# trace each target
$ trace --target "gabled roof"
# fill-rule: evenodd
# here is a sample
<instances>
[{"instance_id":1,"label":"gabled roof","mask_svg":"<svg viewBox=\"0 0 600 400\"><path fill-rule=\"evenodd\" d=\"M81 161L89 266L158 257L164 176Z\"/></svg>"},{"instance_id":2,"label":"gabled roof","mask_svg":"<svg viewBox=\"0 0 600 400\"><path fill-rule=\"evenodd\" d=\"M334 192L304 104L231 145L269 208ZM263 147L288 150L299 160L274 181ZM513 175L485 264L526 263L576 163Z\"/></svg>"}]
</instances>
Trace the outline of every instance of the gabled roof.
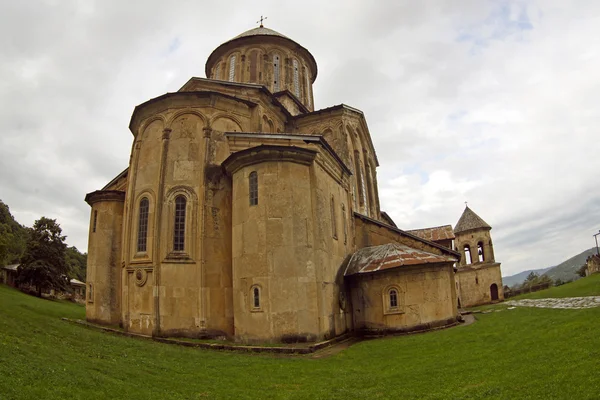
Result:
<instances>
[{"instance_id":1,"label":"gabled roof","mask_svg":"<svg viewBox=\"0 0 600 400\"><path fill-rule=\"evenodd\" d=\"M345 269L344 275L347 276L357 274L369 273L406 266L448 262L452 263L457 261L457 258L446 255L438 255L421 250L415 249L408 246L396 243L391 243L382 245L363 248L355 252L351 257Z\"/></svg>"},{"instance_id":2,"label":"gabled roof","mask_svg":"<svg viewBox=\"0 0 600 400\"><path fill-rule=\"evenodd\" d=\"M466 206L465 210L457 223L454 229L455 234L467 231L478 229L491 229L491 226L489 225L480 217L467 206Z\"/></svg>"},{"instance_id":3,"label":"gabled roof","mask_svg":"<svg viewBox=\"0 0 600 400\"><path fill-rule=\"evenodd\" d=\"M451 225L446 225L442 226L434 227L405 231L414 235L427 240L432 241L450 240L455 238L455 236Z\"/></svg>"}]
</instances>

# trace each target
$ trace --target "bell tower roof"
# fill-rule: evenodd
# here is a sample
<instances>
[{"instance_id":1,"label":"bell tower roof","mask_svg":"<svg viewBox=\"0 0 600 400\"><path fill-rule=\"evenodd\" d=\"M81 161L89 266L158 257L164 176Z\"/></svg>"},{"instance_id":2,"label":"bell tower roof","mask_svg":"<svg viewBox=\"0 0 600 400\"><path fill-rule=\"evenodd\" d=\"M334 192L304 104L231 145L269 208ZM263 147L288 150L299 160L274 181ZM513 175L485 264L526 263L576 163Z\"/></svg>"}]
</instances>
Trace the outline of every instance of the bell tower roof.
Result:
<instances>
[{"instance_id":1,"label":"bell tower roof","mask_svg":"<svg viewBox=\"0 0 600 400\"><path fill-rule=\"evenodd\" d=\"M456 234L472 230L481 229L491 229L491 226L488 224L480 217L467 206L466 206L465 210L454 228L454 233Z\"/></svg>"}]
</instances>

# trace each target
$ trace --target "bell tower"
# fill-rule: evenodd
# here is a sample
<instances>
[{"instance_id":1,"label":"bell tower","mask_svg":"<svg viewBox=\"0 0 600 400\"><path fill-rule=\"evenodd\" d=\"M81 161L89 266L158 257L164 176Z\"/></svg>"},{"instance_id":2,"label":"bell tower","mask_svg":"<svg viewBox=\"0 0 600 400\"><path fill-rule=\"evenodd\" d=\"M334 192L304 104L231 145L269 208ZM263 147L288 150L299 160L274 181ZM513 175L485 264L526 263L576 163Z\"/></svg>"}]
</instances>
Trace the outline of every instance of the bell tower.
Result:
<instances>
[{"instance_id":1,"label":"bell tower","mask_svg":"<svg viewBox=\"0 0 600 400\"><path fill-rule=\"evenodd\" d=\"M467 206L454 228L455 240L455 250L461 254L461 259L457 266L455 277L458 291L459 303L461 307L469 307L504 300L500 263L495 262L494 250L490 232L492 227Z\"/></svg>"}]
</instances>

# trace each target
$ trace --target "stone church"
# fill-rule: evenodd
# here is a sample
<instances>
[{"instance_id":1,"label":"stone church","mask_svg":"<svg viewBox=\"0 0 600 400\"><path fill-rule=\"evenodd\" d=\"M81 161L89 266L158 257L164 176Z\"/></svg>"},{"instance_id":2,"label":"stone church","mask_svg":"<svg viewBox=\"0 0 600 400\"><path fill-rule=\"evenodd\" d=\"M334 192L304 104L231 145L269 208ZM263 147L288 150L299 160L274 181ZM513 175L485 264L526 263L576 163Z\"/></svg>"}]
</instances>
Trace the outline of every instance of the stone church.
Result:
<instances>
[{"instance_id":1,"label":"stone church","mask_svg":"<svg viewBox=\"0 0 600 400\"><path fill-rule=\"evenodd\" d=\"M86 313L88 321L121 326L128 331L158 336L225 337L242 342L287 342L324 340L349 332L396 332L450 325L458 318L458 289L468 284L457 281L454 264L461 260L461 251L453 250L453 237L448 240L399 229L379 205L376 169L379 164L365 117L360 110L343 104L314 110L313 85L317 77L317 63L311 53L295 41L261 25L219 45L208 57L205 70L207 78L192 78L177 91L148 100L134 109L129 126L134 139L128 168L101 189L86 195L86 201L91 207L88 256ZM493 254L485 226L478 228L475 240L483 239L485 254ZM474 248L477 241L466 241Z\"/></svg>"}]
</instances>

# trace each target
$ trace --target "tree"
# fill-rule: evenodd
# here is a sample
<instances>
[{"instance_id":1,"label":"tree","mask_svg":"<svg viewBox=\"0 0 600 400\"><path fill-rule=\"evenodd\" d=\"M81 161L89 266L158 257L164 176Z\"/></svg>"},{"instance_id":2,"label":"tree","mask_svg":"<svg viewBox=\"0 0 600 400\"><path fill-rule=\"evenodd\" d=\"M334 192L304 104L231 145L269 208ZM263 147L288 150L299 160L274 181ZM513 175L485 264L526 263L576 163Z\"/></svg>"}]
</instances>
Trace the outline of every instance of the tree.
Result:
<instances>
[{"instance_id":1,"label":"tree","mask_svg":"<svg viewBox=\"0 0 600 400\"><path fill-rule=\"evenodd\" d=\"M17 280L18 284L28 283L34 285L37 289L37 294L40 298L43 289L68 290L68 267L65 256L67 246L64 241L66 237L61 235L62 230L55 220L43 217L35 222L33 227L29 233L29 238L18 272L19 272Z\"/></svg>"},{"instance_id":2,"label":"tree","mask_svg":"<svg viewBox=\"0 0 600 400\"><path fill-rule=\"evenodd\" d=\"M584 264L576 271L579 276L582 277L586 277L587 265L588 264Z\"/></svg>"},{"instance_id":3,"label":"tree","mask_svg":"<svg viewBox=\"0 0 600 400\"><path fill-rule=\"evenodd\" d=\"M66 249L65 257L69 272L69 276L74 277L79 280L85 282L86 276L87 257L87 253L80 253L78 249L74 245Z\"/></svg>"},{"instance_id":4,"label":"tree","mask_svg":"<svg viewBox=\"0 0 600 400\"><path fill-rule=\"evenodd\" d=\"M0 200L0 266L7 264L18 263L24 252L27 240L27 229L18 223L11 214L8 206Z\"/></svg>"}]
</instances>

